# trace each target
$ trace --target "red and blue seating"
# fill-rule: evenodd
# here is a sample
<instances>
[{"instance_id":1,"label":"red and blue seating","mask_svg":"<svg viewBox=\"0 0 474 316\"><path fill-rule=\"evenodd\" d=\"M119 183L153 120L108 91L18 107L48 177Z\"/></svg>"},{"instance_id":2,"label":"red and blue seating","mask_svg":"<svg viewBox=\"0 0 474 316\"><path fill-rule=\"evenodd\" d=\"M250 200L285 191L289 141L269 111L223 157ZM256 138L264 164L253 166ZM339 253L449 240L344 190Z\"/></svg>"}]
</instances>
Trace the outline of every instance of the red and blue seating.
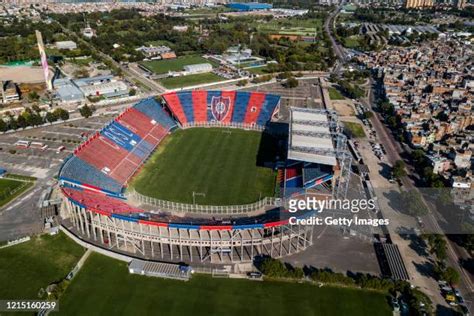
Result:
<instances>
[{"instance_id":1,"label":"red and blue seating","mask_svg":"<svg viewBox=\"0 0 474 316\"><path fill-rule=\"evenodd\" d=\"M155 99L147 99L140 102L133 107L126 110L99 132L95 134L82 144L74 151L74 155L62 168L60 172L60 180L76 186L91 188L96 191L101 191L111 194L120 195L123 187L136 172L170 130L176 127L176 124Z\"/></svg>"},{"instance_id":2,"label":"red and blue seating","mask_svg":"<svg viewBox=\"0 0 474 316\"><path fill-rule=\"evenodd\" d=\"M210 91L199 90L195 91L183 91L164 94L163 97L166 102L167 106L174 116L181 124L192 123L218 122L230 124L231 123L240 123L250 125L264 126L267 122L271 120L272 116L279 104L280 98L279 96L258 92L232 91Z\"/></svg>"}]
</instances>

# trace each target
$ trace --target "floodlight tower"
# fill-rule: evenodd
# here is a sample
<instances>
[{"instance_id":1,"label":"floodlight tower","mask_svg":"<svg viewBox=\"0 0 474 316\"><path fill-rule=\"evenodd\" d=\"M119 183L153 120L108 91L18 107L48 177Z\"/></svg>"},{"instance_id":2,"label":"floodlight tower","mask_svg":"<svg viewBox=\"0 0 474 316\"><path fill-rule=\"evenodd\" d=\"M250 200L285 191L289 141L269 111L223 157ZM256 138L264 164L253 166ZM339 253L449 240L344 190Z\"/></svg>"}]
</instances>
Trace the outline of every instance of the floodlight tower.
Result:
<instances>
[{"instance_id":1,"label":"floodlight tower","mask_svg":"<svg viewBox=\"0 0 474 316\"><path fill-rule=\"evenodd\" d=\"M50 77L49 79L49 67L47 61L47 57L45 52L44 45L41 32L37 30L35 31L38 45L38 47L40 54L41 61L41 65L43 69L43 74L47 88L47 89L50 93L52 90L52 82Z\"/></svg>"}]
</instances>

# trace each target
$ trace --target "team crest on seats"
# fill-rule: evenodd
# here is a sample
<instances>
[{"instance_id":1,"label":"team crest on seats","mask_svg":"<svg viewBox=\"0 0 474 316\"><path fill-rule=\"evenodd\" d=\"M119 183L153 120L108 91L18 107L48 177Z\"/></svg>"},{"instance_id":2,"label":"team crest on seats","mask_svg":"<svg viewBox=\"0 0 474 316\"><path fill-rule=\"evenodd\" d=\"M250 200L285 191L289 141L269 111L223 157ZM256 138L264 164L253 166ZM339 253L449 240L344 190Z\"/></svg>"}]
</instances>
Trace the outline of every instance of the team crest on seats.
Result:
<instances>
[{"instance_id":1,"label":"team crest on seats","mask_svg":"<svg viewBox=\"0 0 474 316\"><path fill-rule=\"evenodd\" d=\"M210 106L211 112L215 120L219 121L223 121L226 118L230 111L231 103L230 97L224 97L220 96L218 97L212 97L211 103Z\"/></svg>"}]
</instances>

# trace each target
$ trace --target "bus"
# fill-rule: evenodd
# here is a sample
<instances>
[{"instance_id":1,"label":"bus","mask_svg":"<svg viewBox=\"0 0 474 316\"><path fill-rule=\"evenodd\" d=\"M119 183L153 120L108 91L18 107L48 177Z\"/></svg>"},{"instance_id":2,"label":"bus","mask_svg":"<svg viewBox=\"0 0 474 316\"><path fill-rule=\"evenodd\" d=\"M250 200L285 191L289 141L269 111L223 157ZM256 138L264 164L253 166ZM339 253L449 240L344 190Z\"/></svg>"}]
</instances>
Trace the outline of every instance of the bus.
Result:
<instances>
[{"instance_id":1,"label":"bus","mask_svg":"<svg viewBox=\"0 0 474 316\"><path fill-rule=\"evenodd\" d=\"M28 141L22 140L18 140L14 145L17 147L23 148L27 148L29 147L31 143Z\"/></svg>"},{"instance_id":2,"label":"bus","mask_svg":"<svg viewBox=\"0 0 474 316\"><path fill-rule=\"evenodd\" d=\"M30 145L33 149L34 148L40 149L44 151L44 149L45 151L48 147L49 146L41 142L31 142Z\"/></svg>"}]
</instances>

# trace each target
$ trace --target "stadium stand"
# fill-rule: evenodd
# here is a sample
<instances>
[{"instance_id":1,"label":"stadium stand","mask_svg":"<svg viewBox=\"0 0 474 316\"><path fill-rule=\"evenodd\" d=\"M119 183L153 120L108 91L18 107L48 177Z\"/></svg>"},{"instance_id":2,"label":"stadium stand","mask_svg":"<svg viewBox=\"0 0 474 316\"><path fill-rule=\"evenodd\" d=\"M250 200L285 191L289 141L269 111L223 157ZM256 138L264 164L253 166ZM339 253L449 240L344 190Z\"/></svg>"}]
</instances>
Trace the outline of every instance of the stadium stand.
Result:
<instances>
[{"instance_id":1,"label":"stadium stand","mask_svg":"<svg viewBox=\"0 0 474 316\"><path fill-rule=\"evenodd\" d=\"M205 122L208 120L207 113L207 91L193 91L192 94L193 103L194 119L195 122Z\"/></svg>"},{"instance_id":2,"label":"stadium stand","mask_svg":"<svg viewBox=\"0 0 474 316\"><path fill-rule=\"evenodd\" d=\"M62 167L60 174L60 180L85 187L90 186L97 190L116 195L120 195L123 187L149 156L161 141L176 124L155 99L146 99L125 111L100 131L91 137L74 151L74 157Z\"/></svg>"},{"instance_id":3,"label":"stadium stand","mask_svg":"<svg viewBox=\"0 0 474 316\"><path fill-rule=\"evenodd\" d=\"M135 105L133 108L141 112L150 118L151 118L157 122L167 130L169 130L176 127L176 122L165 112L160 103L153 98L143 100Z\"/></svg>"},{"instance_id":4,"label":"stadium stand","mask_svg":"<svg viewBox=\"0 0 474 316\"><path fill-rule=\"evenodd\" d=\"M232 116L232 120L233 122L237 122L239 123L244 122L245 116L249 101L250 97L250 93L248 92L237 92L236 94L236 98L234 107L234 111Z\"/></svg>"},{"instance_id":5,"label":"stadium stand","mask_svg":"<svg viewBox=\"0 0 474 316\"><path fill-rule=\"evenodd\" d=\"M182 107L181 102L176 92L172 92L164 95L163 96L169 108L173 114L178 120L181 124L183 124L187 122L186 116L184 112Z\"/></svg>"},{"instance_id":6,"label":"stadium stand","mask_svg":"<svg viewBox=\"0 0 474 316\"><path fill-rule=\"evenodd\" d=\"M265 94L261 93L251 93L248 104L244 120L244 123L251 124L256 122L262 109L264 101L266 97Z\"/></svg>"},{"instance_id":7,"label":"stadium stand","mask_svg":"<svg viewBox=\"0 0 474 316\"><path fill-rule=\"evenodd\" d=\"M263 127L271 118L280 101L280 97L259 92L231 91L183 91L181 92L173 92L162 95L169 109L181 124L211 122L218 121L224 123L232 123L255 124Z\"/></svg>"},{"instance_id":8,"label":"stadium stand","mask_svg":"<svg viewBox=\"0 0 474 316\"><path fill-rule=\"evenodd\" d=\"M80 159L79 157L75 156L71 157L62 168L60 178L74 184L80 185L91 186L94 188L99 188L104 191L117 193L121 191L122 184L104 174L94 167Z\"/></svg>"}]
</instances>

